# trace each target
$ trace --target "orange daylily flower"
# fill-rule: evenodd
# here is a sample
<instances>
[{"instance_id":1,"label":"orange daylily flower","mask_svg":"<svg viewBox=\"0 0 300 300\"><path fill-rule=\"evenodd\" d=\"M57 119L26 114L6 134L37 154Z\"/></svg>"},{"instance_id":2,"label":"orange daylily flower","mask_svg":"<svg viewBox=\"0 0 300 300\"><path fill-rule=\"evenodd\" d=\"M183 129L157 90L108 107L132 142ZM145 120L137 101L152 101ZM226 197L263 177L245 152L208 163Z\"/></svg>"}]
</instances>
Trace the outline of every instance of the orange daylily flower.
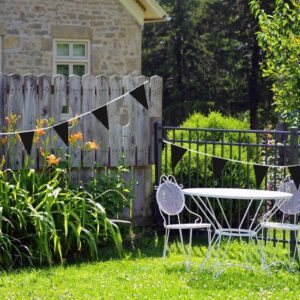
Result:
<instances>
[{"instance_id":1,"label":"orange daylily flower","mask_svg":"<svg viewBox=\"0 0 300 300\"><path fill-rule=\"evenodd\" d=\"M46 157L46 161L47 159L48 166L53 166L58 165L58 164L61 159L62 158L57 158L55 155L51 154L50 155Z\"/></svg>"},{"instance_id":2,"label":"orange daylily flower","mask_svg":"<svg viewBox=\"0 0 300 300\"><path fill-rule=\"evenodd\" d=\"M38 129L36 132L36 133L38 136L42 136L45 135L45 131L42 129Z\"/></svg>"},{"instance_id":3,"label":"orange daylily flower","mask_svg":"<svg viewBox=\"0 0 300 300\"><path fill-rule=\"evenodd\" d=\"M77 141L81 141L83 140L83 136L81 132L76 132L78 133L74 133L69 136L69 142L71 143L75 143Z\"/></svg>"},{"instance_id":4,"label":"orange daylily flower","mask_svg":"<svg viewBox=\"0 0 300 300\"><path fill-rule=\"evenodd\" d=\"M94 150L98 150L100 148L98 144L94 141L88 141L90 142L86 142L85 145L87 150L89 151Z\"/></svg>"}]
</instances>

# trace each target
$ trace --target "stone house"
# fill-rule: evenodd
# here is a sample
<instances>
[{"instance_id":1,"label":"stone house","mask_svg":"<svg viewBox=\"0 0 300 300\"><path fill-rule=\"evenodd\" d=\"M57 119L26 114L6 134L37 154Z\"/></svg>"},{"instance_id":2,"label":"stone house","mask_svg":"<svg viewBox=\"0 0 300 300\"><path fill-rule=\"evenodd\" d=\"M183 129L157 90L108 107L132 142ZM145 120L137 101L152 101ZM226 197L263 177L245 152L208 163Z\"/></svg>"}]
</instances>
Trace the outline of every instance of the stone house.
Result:
<instances>
[{"instance_id":1,"label":"stone house","mask_svg":"<svg viewBox=\"0 0 300 300\"><path fill-rule=\"evenodd\" d=\"M95 75L102 74L139 75L141 71L141 51L142 31L144 23L163 21L167 15L155 0L53 0L49 1L27 0L0 0L0 72L6 73L61 74L65 75L76 74L81 75L89 73Z\"/></svg>"}]
</instances>

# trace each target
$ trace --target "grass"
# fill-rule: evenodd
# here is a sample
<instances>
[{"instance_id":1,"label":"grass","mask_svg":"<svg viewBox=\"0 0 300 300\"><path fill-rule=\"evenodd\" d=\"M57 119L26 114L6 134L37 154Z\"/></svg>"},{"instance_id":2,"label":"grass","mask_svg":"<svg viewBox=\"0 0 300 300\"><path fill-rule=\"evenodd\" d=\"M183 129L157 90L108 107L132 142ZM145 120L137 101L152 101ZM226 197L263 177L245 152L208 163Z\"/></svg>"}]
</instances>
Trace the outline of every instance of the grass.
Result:
<instances>
[{"instance_id":1,"label":"grass","mask_svg":"<svg viewBox=\"0 0 300 300\"><path fill-rule=\"evenodd\" d=\"M126 250L124 259L119 259L107 249L103 253L103 261L73 265L65 267L60 266L51 268L39 269L26 269L3 272L0 277L0 299L144 299L273 299L300 299L300 272L289 272L284 268L277 268L273 270L273 275L269 276L262 270L253 273L240 268L230 268L217 279L213 279L211 270L200 271L197 267L205 250L205 246L193 246L193 267L187 273L181 263L182 257L179 251L180 245L174 241L172 245L172 253L167 258L168 266L164 266L161 259L162 249L162 239L155 236L136 240L135 248ZM232 257L238 257L241 252L241 245L234 243L230 251Z\"/></svg>"}]
</instances>

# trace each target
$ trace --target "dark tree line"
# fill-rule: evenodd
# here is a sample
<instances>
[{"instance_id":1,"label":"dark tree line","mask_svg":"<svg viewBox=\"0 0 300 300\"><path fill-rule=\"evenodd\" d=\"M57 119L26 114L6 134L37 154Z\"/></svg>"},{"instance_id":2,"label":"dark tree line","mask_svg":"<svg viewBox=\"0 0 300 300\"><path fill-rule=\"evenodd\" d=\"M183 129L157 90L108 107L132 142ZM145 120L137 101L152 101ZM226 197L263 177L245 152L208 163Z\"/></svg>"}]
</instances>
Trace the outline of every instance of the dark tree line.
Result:
<instances>
[{"instance_id":1,"label":"dark tree line","mask_svg":"<svg viewBox=\"0 0 300 300\"><path fill-rule=\"evenodd\" d=\"M161 0L160 3L168 13L172 20L162 23L145 25L143 41L143 74L148 75L158 74L164 78L164 104L163 116L165 124L179 125L191 112L198 111L205 113L211 110L217 110L225 114L248 116L250 120L252 128L262 127L263 123L270 120L271 101L270 84L261 78L260 65L262 58L255 34L258 29L257 22L250 11L248 0Z\"/></svg>"}]
</instances>

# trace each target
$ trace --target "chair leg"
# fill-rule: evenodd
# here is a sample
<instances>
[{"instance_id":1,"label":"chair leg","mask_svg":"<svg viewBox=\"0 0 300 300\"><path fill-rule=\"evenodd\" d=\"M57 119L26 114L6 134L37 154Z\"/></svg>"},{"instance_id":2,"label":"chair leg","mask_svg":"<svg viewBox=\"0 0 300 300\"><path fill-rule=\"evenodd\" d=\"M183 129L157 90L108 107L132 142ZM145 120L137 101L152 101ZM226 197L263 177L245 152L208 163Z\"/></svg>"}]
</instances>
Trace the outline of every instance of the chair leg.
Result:
<instances>
[{"instance_id":1,"label":"chair leg","mask_svg":"<svg viewBox=\"0 0 300 300\"><path fill-rule=\"evenodd\" d=\"M166 229L165 238L164 244L163 255L163 263L165 263L166 251L167 251L168 243L170 229Z\"/></svg>"},{"instance_id":2,"label":"chair leg","mask_svg":"<svg viewBox=\"0 0 300 300\"><path fill-rule=\"evenodd\" d=\"M206 230L208 231L208 247L209 251L211 247L211 241L212 243L211 236L211 229Z\"/></svg>"},{"instance_id":3,"label":"chair leg","mask_svg":"<svg viewBox=\"0 0 300 300\"><path fill-rule=\"evenodd\" d=\"M183 230L179 229L180 236L182 247L184 259L184 264L187 265L186 255L185 251L183 238L182 231Z\"/></svg>"},{"instance_id":4,"label":"chair leg","mask_svg":"<svg viewBox=\"0 0 300 300\"><path fill-rule=\"evenodd\" d=\"M218 243L217 248L215 259L214 268L214 278L217 278L218 277L218 273L217 269L219 266L219 254L221 242L222 236L222 234L219 234L217 238L216 243Z\"/></svg>"},{"instance_id":5,"label":"chair leg","mask_svg":"<svg viewBox=\"0 0 300 300\"><path fill-rule=\"evenodd\" d=\"M297 230L295 233L295 247L293 255L293 263L295 263L299 266L297 267L300 268L300 258L298 248L298 236L299 232Z\"/></svg>"},{"instance_id":6,"label":"chair leg","mask_svg":"<svg viewBox=\"0 0 300 300\"><path fill-rule=\"evenodd\" d=\"M191 259L192 243L192 231L194 230L190 229L189 245L188 260L187 264L187 268L188 270L191 264Z\"/></svg>"}]
</instances>

